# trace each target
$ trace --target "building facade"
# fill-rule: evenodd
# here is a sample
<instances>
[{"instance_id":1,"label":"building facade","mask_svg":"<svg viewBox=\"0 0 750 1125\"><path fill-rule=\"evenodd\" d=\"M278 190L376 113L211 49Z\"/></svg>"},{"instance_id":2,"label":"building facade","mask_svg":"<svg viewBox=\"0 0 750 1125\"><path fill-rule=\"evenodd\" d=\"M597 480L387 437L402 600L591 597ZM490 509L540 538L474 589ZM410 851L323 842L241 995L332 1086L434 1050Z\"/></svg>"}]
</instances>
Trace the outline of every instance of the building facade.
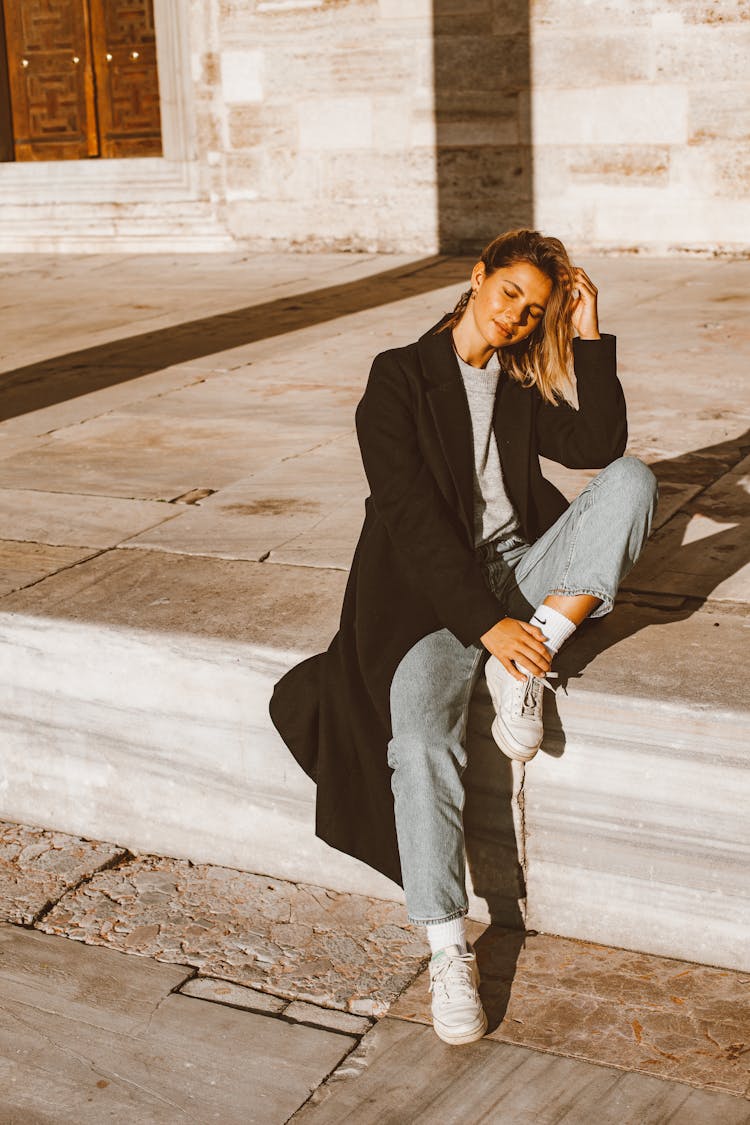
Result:
<instances>
[{"instance_id":1,"label":"building facade","mask_svg":"<svg viewBox=\"0 0 750 1125\"><path fill-rule=\"evenodd\" d=\"M746 0L147 0L11 0L45 34L57 68L44 89L41 55L31 31L12 24L6 1L4 104L0 100L0 251L191 251L241 248L311 250L327 248L420 254L474 249L502 229L532 224L581 248L651 253L745 253L750 243L750 80L750 1ZM60 90L72 81L78 74L81 127L77 153L19 144L32 119L20 103L42 106L34 137L44 135L46 111L60 119ZM51 10L75 12L74 29L66 39L49 23ZM156 63L148 61L147 25L154 34ZM111 77L123 50L120 87Z\"/></svg>"}]
</instances>

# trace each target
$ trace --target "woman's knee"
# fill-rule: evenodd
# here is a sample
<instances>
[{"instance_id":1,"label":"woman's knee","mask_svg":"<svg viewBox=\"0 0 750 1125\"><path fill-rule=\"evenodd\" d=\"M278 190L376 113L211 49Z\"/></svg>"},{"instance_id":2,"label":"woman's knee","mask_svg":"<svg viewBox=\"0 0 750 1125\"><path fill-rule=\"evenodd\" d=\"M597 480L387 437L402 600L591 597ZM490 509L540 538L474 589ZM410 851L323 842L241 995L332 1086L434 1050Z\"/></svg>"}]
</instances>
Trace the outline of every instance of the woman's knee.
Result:
<instances>
[{"instance_id":1,"label":"woman's knee","mask_svg":"<svg viewBox=\"0 0 750 1125\"><path fill-rule=\"evenodd\" d=\"M415 790L433 787L449 778L460 777L467 765L467 754L464 741L455 730L440 732L435 729L429 730L412 727L408 732L403 731L389 740L387 751L387 761L390 768L397 773L402 784L411 784Z\"/></svg>"},{"instance_id":2,"label":"woman's knee","mask_svg":"<svg viewBox=\"0 0 750 1125\"><path fill-rule=\"evenodd\" d=\"M652 470L639 458L631 456L624 456L610 463L600 474L614 491L618 501L625 502L639 509L654 509L658 496L658 482Z\"/></svg>"}]
</instances>

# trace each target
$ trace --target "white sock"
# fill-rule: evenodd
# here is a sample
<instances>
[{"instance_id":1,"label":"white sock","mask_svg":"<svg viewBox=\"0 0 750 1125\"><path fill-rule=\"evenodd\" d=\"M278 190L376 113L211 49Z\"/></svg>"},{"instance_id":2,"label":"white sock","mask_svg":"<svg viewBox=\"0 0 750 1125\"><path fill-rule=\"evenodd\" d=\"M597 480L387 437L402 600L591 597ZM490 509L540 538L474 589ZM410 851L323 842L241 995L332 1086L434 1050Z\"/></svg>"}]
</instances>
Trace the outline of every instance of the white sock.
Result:
<instances>
[{"instance_id":1,"label":"white sock","mask_svg":"<svg viewBox=\"0 0 750 1125\"><path fill-rule=\"evenodd\" d=\"M544 642L552 657L558 652L562 645L572 634L576 630L576 625L561 613L550 606L542 604L535 611L529 623L540 628L545 636ZM516 662L520 671L529 674L520 663Z\"/></svg>"},{"instance_id":2,"label":"white sock","mask_svg":"<svg viewBox=\"0 0 750 1125\"><path fill-rule=\"evenodd\" d=\"M433 954L451 945L457 945L464 954L467 950L466 944L465 923L464 917L458 917L445 922L430 924L426 926L427 937Z\"/></svg>"},{"instance_id":3,"label":"white sock","mask_svg":"<svg viewBox=\"0 0 750 1125\"><path fill-rule=\"evenodd\" d=\"M540 628L544 634L546 646L552 655L556 654L565 642L576 629L576 625L561 613L552 607L542 604L535 611L530 623Z\"/></svg>"}]
</instances>

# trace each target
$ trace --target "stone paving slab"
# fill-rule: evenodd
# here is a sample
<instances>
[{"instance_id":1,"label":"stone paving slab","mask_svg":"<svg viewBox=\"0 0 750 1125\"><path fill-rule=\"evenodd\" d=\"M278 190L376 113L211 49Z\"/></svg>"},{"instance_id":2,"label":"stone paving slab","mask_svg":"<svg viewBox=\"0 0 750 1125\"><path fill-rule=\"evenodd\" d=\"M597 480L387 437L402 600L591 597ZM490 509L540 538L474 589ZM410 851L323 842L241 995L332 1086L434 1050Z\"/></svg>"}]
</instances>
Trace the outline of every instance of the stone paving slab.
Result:
<instances>
[{"instance_id":1,"label":"stone paving slab","mask_svg":"<svg viewBox=\"0 0 750 1125\"><path fill-rule=\"evenodd\" d=\"M122 408L118 413L145 419L164 418L184 420L228 418L277 428L282 419L284 428L306 426L324 431L332 426L352 427L354 409L360 396L360 380L347 371L329 371L324 377L322 356L315 363L310 362L298 373L288 371L288 359L279 372L271 365L248 364L237 367L227 374L219 373L198 383L132 403Z\"/></svg>"},{"instance_id":2,"label":"stone paving slab","mask_svg":"<svg viewBox=\"0 0 750 1125\"><path fill-rule=\"evenodd\" d=\"M305 284L305 266L299 267L300 283L292 297L266 291L265 300L259 300L257 291L249 293L249 304L236 294L221 311L204 316L200 297L185 300L181 318L151 319L139 326L140 331L117 333L115 328L106 343L98 339L77 350L61 352L60 335L47 359L36 357L31 363L10 369L0 383L0 417L10 417L132 380L158 370L187 363L214 372L217 361L233 368L249 360L255 342L287 338L311 326L326 326L348 315L357 317L380 306L433 290L441 282L425 266L436 259L425 259L422 263L406 262L399 256L366 262L363 277L350 268L320 284ZM260 278L280 260L277 254L256 260ZM169 288L175 268L167 266L162 281ZM28 333L34 316L17 318ZM107 279L110 286L121 285L114 269ZM236 283L242 284L236 270L230 265ZM71 299L86 300L81 292ZM100 287L108 282L99 277Z\"/></svg>"},{"instance_id":3,"label":"stone paving slab","mask_svg":"<svg viewBox=\"0 0 750 1125\"><path fill-rule=\"evenodd\" d=\"M268 563L311 568L340 570L348 573L364 517L364 496L341 502L339 507L323 516L310 531L287 538L269 552Z\"/></svg>"},{"instance_id":4,"label":"stone paving slab","mask_svg":"<svg viewBox=\"0 0 750 1125\"><path fill-rule=\"evenodd\" d=\"M685 1125L747 1125L750 1115L746 1101L725 1094L693 1089L680 1084L487 1040L460 1048L443 1045L431 1029L415 1027L390 1017L378 1023L332 1076L292 1118L293 1125L350 1125L432 1125L435 1121L443 1125L494 1125L503 1121L516 1125L664 1125L667 1121Z\"/></svg>"},{"instance_id":5,"label":"stone paving slab","mask_svg":"<svg viewBox=\"0 0 750 1125\"><path fill-rule=\"evenodd\" d=\"M358 1016L350 1013L326 1009L301 1001L293 1001L284 1009L284 1018L293 1019L299 1022L351 1034L360 1035L366 1032L372 1024L371 1020L364 1016Z\"/></svg>"},{"instance_id":6,"label":"stone paving slab","mask_svg":"<svg viewBox=\"0 0 750 1125\"><path fill-rule=\"evenodd\" d=\"M88 547L52 546L31 542L0 540L0 596L12 593L34 584L48 576L61 572L84 559L92 557L92 549Z\"/></svg>"},{"instance_id":7,"label":"stone paving slab","mask_svg":"<svg viewBox=\"0 0 750 1125\"><path fill-rule=\"evenodd\" d=\"M108 548L149 528L154 527L179 515L182 509L159 502L139 501L116 498L40 491L28 489L19 490L0 488L0 520L3 527L12 527L14 539L46 545L97 548Z\"/></svg>"},{"instance_id":8,"label":"stone paving slab","mask_svg":"<svg viewBox=\"0 0 750 1125\"><path fill-rule=\"evenodd\" d=\"M731 971L542 934L522 934L493 927L483 930L475 923L471 924L482 982L481 992L488 1015L490 1039L649 1074L738 1095L750 1095L750 974ZM421 973L390 1009L391 1016L431 1025L427 973Z\"/></svg>"},{"instance_id":9,"label":"stone paving slab","mask_svg":"<svg viewBox=\"0 0 750 1125\"><path fill-rule=\"evenodd\" d=\"M0 428L0 459L8 457L13 453L34 448L41 439L54 432L104 414L122 409L134 401L144 401L173 389L180 388L203 381L210 374L190 364L165 367L165 368L106 388L75 396L51 405L3 419Z\"/></svg>"},{"instance_id":10,"label":"stone paving slab","mask_svg":"<svg viewBox=\"0 0 750 1125\"><path fill-rule=\"evenodd\" d=\"M211 316L243 303L263 304L270 298L291 297L317 290L322 285L358 281L383 271L384 256L367 253L322 252L313 254L241 253L164 254L0 255L0 277L3 282L4 331L0 345L0 370L10 370L58 352L61 339L61 313L65 314L65 341L70 349L138 333L155 321L180 325L191 315ZM388 255L385 261L390 268L409 268L413 255Z\"/></svg>"},{"instance_id":11,"label":"stone paving slab","mask_svg":"<svg viewBox=\"0 0 750 1125\"><path fill-rule=\"evenodd\" d=\"M312 560L316 542L327 546L331 554L336 554L338 543L331 525L335 521L342 531L348 549L348 567L364 513L364 499L368 491L356 440L352 431L297 456L285 458L268 468L226 487L185 511L168 526L155 527L132 538L127 545L211 557L259 560L270 554L270 561L285 561L325 567L330 563ZM279 553L298 542L299 557L279 557Z\"/></svg>"},{"instance_id":12,"label":"stone paving slab","mask_svg":"<svg viewBox=\"0 0 750 1125\"><path fill-rule=\"evenodd\" d=\"M428 953L422 931L406 924L402 905L212 866L156 857L141 857L93 878L76 892L66 896L39 923L43 931L146 956L196 966L202 975L216 977L288 998L368 1016L383 1014L422 966Z\"/></svg>"},{"instance_id":13,"label":"stone paving slab","mask_svg":"<svg viewBox=\"0 0 750 1125\"><path fill-rule=\"evenodd\" d=\"M197 637L220 637L227 641L245 641L289 651L317 651L322 637L335 632L346 576L336 571L308 572L301 579L296 568L170 554L152 551L116 549L93 558L89 564L53 575L46 581L43 599L38 594L26 590L6 597L2 610L11 613L31 613L46 618L119 627L144 628L154 632L189 633Z\"/></svg>"},{"instance_id":14,"label":"stone paving slab","mask_svg":"<svg viewBox=\"0 0 750 1125\"><path fill-rule=\"evenodd\" d=\"M126 1121L138 1125L173 1125L175 1121L216 1122L220 1125L280 1125L300 1106L357 1041L347 1036L212 1003L172 992L189 971L185 966L170 966L0 925L0 1118L6 1122L53 1122L57 1125L99 1125L104 1121Z\"/></svg>"},{"instance_id":15,"label":"stone paving slab","mask_svg":"<svg viewBox=\"0 0 750 1125\"><path fill-rule=\"evenodd\" d=\"M268 465L272 461L311 449L318 439L309 427L291 427L278 434L261 422L251 423L227 418L207 419L171 419L168 425L160 418L139 418L114 413L55 432L30 451L17 453L2 460L5 487L112 496L145 500L170 500L196 487L218 489ZM326 427L327 436L333 436L344 427Z\"/></svg>"},{"instance_id":16,"label":"stone paving slab","mask_svg":"<svg viewBox=\"0 0 750 1125\"><path fill-rule=\"evenodd\" d=\"M188 980L179 990L182 994L265 1014L280 1014L289 1005L289 1001L280 997L218 978L196 976Z\"/></svg>"},{"instance_id":17,"label":"stone paving slab","mask_svg":"<svg viewBox=\"0 0 750 1125\"><path fill-rule=\"evenodd\" d=\"M197 976L187 981L179 990L183 994L264 1014L283 1015L285 1019L355 1035L364 1034L373 1023L369 1018L296 1000L291 1001L275 995L220 979Z\"/></svg>"},{"instance_id":18,"label":"stone paving slab","mask_svg":"<svg viewBox=\"0 0 750 1125\"><path fill-rule=\"evenodd\" d=\"M54 903L67 891L102 867L112 863L126 854L124 850L113 844L88 840L62 833L0 820L0 920L28 925L50 903Z\"/></svg>"}]
</instances>

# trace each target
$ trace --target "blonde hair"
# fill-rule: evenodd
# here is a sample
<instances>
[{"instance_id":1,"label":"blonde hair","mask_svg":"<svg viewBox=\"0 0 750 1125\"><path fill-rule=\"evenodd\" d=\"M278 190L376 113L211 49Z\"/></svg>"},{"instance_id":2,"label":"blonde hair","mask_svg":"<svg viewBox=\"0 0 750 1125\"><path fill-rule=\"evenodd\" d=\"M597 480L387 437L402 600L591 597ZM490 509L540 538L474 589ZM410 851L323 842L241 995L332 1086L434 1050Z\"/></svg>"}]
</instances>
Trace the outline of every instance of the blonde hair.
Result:
<instances>
[{"instance_id":1,"label":"blonde hair","mask_svg":"<svg viewBox=\"0 0 750 1125\"><path fill-rule=\"evenodd\" d=\"M564 245L559 239L526 228L501 234L487 245L479 256L488 277L498 269L520 262L526 262L536 267L552 281L552 290L542 319L529 336L518 344L503 348L499 353L503 367L512 377L525 386L536 386L543 400L554 405L563 400L576 405L572 349L573 333L571 315L573 280L573 268ZM462 294L453 311L438 331L450 330L458 324L468 307L472 292L471 287Z\"/></svg>"}]
</instances>

